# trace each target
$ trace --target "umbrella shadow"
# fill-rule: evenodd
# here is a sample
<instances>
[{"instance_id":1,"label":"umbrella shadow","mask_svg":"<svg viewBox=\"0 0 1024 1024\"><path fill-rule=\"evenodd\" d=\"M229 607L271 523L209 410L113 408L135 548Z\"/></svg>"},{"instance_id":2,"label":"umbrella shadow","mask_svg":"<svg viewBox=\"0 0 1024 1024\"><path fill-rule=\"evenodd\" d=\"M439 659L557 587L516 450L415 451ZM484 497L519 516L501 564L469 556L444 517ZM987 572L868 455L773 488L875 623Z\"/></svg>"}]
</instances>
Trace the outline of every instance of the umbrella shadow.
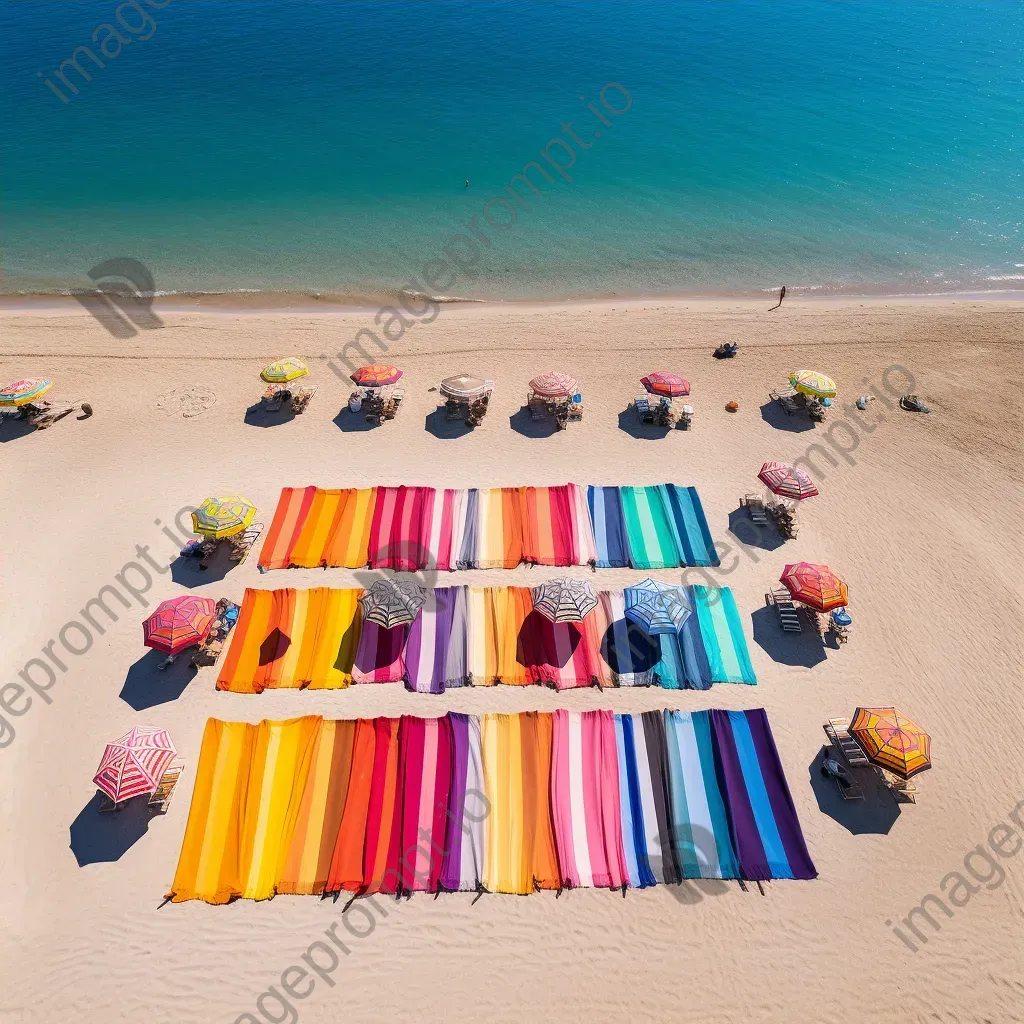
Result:
<instances>
[{"instance_id":1,"label":"umbrella shadow","mask_svg":"<svg viewBox=\"0 0 1024 1024\"><path fill-rule=\"evenodd\" d=\"M510 428L517 433L529 438L547 438L559 432L554 416L546 415L543 420L533 420L530 409L525 405L509 417Z\"/></svg>"},{"instance_id":2,"label":"umbrella shadow","mask_svg":"<svg viewBox=\"0 0 1024 1024\"><path fill-rule=\"evenodd\" d=\"M448 420L445 415L444 406L439 406L425 417L425 430L438 439L454 439L466 436L472 433L474 428L467 426L465 419Z\"/></svg>"},{"instance_id":3,"label":"umbrella shadow","mask_svg":"<svg viewBox=\"0 0 1024 1024\"><path fill-rule=\"evenodd\" d=\"M377 428L378 424L367 421L362 410L355 412L350 410L345 405L333 419L336 426L343 432L363 432L372 430Z\"/></svg>"},{"instance_id":4,"label":"umbrella shadow","mask_svg":"<svg viewBox=\"0 0 1024 1024\"><path fill-rule=\"evenodd\" d=\"M806 628L801 633L791 633L783 632L775 609L765 605L753 612L751 616L754 641L777 663L781 664L811 668L826 660L826 654L821 637Z\"/></svg>"},{"instance_id":5,"label":"umbrella shadow","mask_svg":"<svg viewBox=\"0 0 1024 1024\"><path fill-rule=\"evenodd\" d=\"M230 545L223 543L218 545L210 559L206 569L200 569L201 558L181 555L170 563L171 577L174 582L190 589L223 580L229 571L238 564L230 559Z\"/></svg>"},{"instance_id":6,"label":"umbrella shadow","mask_svg":"<svg viewBox=\"0 0 1024 1024\"><path fill-rule=\"evenodd\" d=\"M891 792L886 787L878 785L878 778L873 769L858 767L850 769L854 779L864 793L864 800L847 801L841 796L837 780L822 774L821 767L826 747L822 747L808 767L810 784L821 812L830 817L854 835L866 834L887 835L901 814L901 807Z\"/></svg>"},{"instance_id":7,"label":"umbrella shadow","mask_svg":"<svg viewBox=\"0 0 1024 1024\"><path fill-rule=\"evenodd\" d=\"M547 665L563 669L572 658L582 638L579 628L573 623L554 624L534 608L525 618L517 636L517 663L526 668Z\"/></svg>"},{"instance_id":8,"label":"umbrella shadow","mask_svg":"<svg viewBox=\"0 0 1024 1024\"><path fill-rule=\"evenodd\" d=\"M109 805L108 797L97 791L70 825L70 847L80 867L96 863L116 862L137 842L146 834L150 820L156 815L148 806L148 799L143 796L125 801L121 810L101 812L100 807Z\"/></svg>"},{"instance_id":9,"label":"umbrella shadow","mask_svg":"<svg viewBox=\"0 0 1024 1024\"><path fill-rule=\"evenodd\" d=\"M295 419L296 415L291 402L285 402L276 410L269 408L267 404L261 400L247 408L244 419L246 424L264 428L268 428L284 424Z\"/></svg>"},{"instance_id":10,"label":"umbrella shadow","mask_svg":"<svg viewBox=\"0 0 1024 1024\"><path fill-rule=\"evenodd\" d=\"M283 656L291 645L291 638L276 626L268 635L260 646L258 663L261 667L272 663Z\"/></svg>"},{"instance_id":11,"label":"umbrella shadow","mask_svg":"<svg viewBox=\"0 0 1024 1024\"><path fill-rule=\"evenodd\" d=\"M658 440L665 437L675 429L668 426L659 426L649 423L645 423L640 420L633 406L629 405L618 414L618 425L619 429L636 439Z\"/></svg>"},{"instance_id":12,"label":"umbrella shadow","mask_svg":"<svg viewBox=\"0 0 1024 1024\"><path fill-rule=\"evenodd\" d=\"M0 443L7 443L21 438L35 432L36 428L26 419L17 419L9 415L2 415L0 419Z\"/></svg>"},{"instance_id":13,"label":"umbrella shadow","mask_svg":"<svg viewBox=\"0 0 1024 1024\"><path fill-rule=\"evenodd\" d=\"M741 507L729 512L729 530L745 546L754 547L768 551L774 551L784 544L785 540L772 525L760 526L753 522L745 508Z\"/></svg>"},{"instance_id":14,"label":"umbrella shadow","mask_svg":"<svg viewBox=\"0 0 1024 1024\"><path fill-rule=\"evenodd\" d=\"M119 697L137 712L178 699L198 672L191 662L191 649L178 655L173 663L164 670L158 669L167 656L162 652L150 649L130 667Z\"/></svg>"},{"instance_id":15,"label":"umbrella shadow","mask_svg":"<svg viewBox=\"0 0 1024 1024\"><path fill-rule=\"evenodd\" d=\"M662 658L660 644L640 627L626 618L611 624L602 638L601 649L601 657L615 674L644 673L652 671ZM626 644L629 652L628 661L616 642L616 631L621 631L624 624L626 632Z\"/></svg>"},{"instance_id":16,"label":"umbrella shadow","mask_svg":"<svg viewBox=\"0 0 1024 1024\"><path fill-rule=\"evenodd\" d=\"M804 410L799 409L791 414L787 414L783 408L774 400L770 400L760 407L762 419L776 429L792 432L803 432L814 429L815 424Z\"/></svg>"}]
</instances>

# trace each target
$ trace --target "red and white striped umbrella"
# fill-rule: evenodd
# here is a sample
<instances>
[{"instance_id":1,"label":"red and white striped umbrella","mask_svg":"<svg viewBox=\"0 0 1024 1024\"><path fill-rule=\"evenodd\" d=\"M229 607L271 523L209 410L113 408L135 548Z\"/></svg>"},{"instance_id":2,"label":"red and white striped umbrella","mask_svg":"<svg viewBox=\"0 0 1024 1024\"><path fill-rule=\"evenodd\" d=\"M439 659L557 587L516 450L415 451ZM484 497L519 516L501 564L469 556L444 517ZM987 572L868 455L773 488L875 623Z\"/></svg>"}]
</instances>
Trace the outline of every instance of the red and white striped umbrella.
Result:
<instances>
[{"instance_id":1,"label":"red and white striped umbrella","mask_svg":"<svg viewBox=\"0 0 1024 1024\"><path fill-rule=\"evenodd\" d=\"M129 733L107 745L93 781L115 804L134 797L154 792L167 768L176 756L176 750L166 730L135 726Z\"/></svg>"},{"instance_id":2,"label":"red and white striped umbrella","mask_svg":"<svg viewBox=\"0 0 1024 1024\"><path fill-rule=\"evenodd\" d=\"M772 461L764 463L758 477L775 494L796 499L802 499L819 494L818 489L806 472L783 462Z\"/></svg>"},{"instance_id":3,"label":"red and white striped umbrella","mask_svg":"<svg viewBox=\"0 0 1024 1024\"><path fill-rule=\"evenodd\" d=\"M571 397L576 391L578 386L577 380L568 374L554 371L537 376L529 382L530 389L539 396L547 398Z\"/></svg>"}]
</instances>

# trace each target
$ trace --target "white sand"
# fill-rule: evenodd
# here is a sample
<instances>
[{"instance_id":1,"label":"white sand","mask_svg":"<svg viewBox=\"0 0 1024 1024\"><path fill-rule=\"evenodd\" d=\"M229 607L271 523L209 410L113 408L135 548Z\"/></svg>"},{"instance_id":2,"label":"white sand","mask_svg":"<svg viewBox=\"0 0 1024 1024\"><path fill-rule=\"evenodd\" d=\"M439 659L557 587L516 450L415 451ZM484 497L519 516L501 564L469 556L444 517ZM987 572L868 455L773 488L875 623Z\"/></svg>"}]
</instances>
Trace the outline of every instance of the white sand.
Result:
<instances>
[{"instance_id":1,"label":"white sand","mask_svg":"<svg viewBox=\"0 0 1024 1024\"><path fill-rule=\"evenodd\" d=\"M119 342L84 315L29 312L0 314L0 379L45 373L58 382L51 397L92 400L96 415L0 444L0 632L6 684L135 556L138 543L165 564L174 550L155 524L210 493L238 490L255 500L268 524L282 485L407 483L459 486L525 483L674 481L698 486L714 537L733 548L712 578L735 588L760 685L675 693L660 690L552 693L541 688L494 688L427 698L392 686L241 696L214 692L215 669L204 669L177 699L137 712L118 695L142 655L140 606L134 604L80 657L55 647L67 664L45 702L36 695L0 758L2 1022L218 1021L291 1019L270 999L259 1017L255 1001L340 915L342 903L294 897L220 907L160 904L177 863L205 718L246 719L556 708L766 707L819 878L704 896L687 906L664 888L622 896L591 890L526 898L459 895L394 904L333 975L295 1006L302 1022L655 1020L696 1022L1021 1021L1024 852L1004 861L1005 882L979 891L914 954L885 925L905 916L1024 797L1021 707L1021 346L1024 306L1005 302L792 301L773 314L746 302L609 303L575 307L446 309L433 325L416 325L387 355L407 371L400 418L373 432L342 432L333 422L349 391L322 359L369 322L368 315L163 312L166 327ZM821 494L800 510L801 537L772 552L740 548L728 520L765 458L795 459L827 432L776 429L759 412L769 387L803 364L837 377L843 406L875 384L892 363L906 367L933 414L919 417L873 404L867 413L834 413L858 425L856 451L818 476ZM68 828L94 794L90 781L105 742L136 724L167 726L189 766L170 810L116 861L77 866ZM852 835L834 788L816 774L824 719L866 705L894 703L932 732L936 768L919 777L920 802L896 813L880 798L855 811L874 831ZM852 642L810 667L773 659L786 646L762 599L786 560L827 561L851 583ZM655 441L632 438L617 422L642 373L664 366L692 381L696 428ZM531 375L555 367L577 374L586 400L585 422L551 438L527 438L509 428ZM260 394L259 367L290 353L309 358L321 390L304 417L270 430L244 424L244 409ZM423 429L439 377L463 370L496 379L498 392L484 425L469 436L441 440ZM240 600L245 586L352 585L348 571L284 571L260 577L254 558L197 592ZM215 405L194 419L157 407L161 395L199 382L216 394ZM529 570L462 573L459 581L496 584L540 578ZM183 590L167 575L154 574L149 605ZM721 340L739 340L741 356L720 364L709 353ZM601 586L624 585L638 574L611 570L592 578Z\"/></svg>"}]
</instances>

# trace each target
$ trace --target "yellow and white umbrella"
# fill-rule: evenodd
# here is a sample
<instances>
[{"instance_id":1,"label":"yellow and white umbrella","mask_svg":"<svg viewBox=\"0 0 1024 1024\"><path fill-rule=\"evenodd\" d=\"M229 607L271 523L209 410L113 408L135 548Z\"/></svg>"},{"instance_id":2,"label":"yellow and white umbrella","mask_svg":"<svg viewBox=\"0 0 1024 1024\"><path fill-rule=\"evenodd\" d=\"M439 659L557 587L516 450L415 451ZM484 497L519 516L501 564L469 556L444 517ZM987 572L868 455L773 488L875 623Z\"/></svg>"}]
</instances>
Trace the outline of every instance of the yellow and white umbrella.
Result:
<instances>
[{"instance_id":1,"label":"yellow and white umbrella","mask_svg":"<svg viewBox=\"0 0 1024 1024\"><path fill-rule=\"evenodd\" d=\"M43 378L25 378L12 383L0 389L0 406L17 407L33 402L47 392L53 386L51 381Z\"/></svg>"},{"instance_id":2,"label":"yellow and white umbrella","mask_svg":"<svg viewBox=\"0 0 1024 1024\"><path fill-rule=\"evenodd\" d=\"M798 391L806 395L817 398L834 398L837 393L837 384L833 379L818 371L802 369L792 372L789 376L790 384Z\"/></svg>"},{"instance_id":3,"label":"yellow and white umbrella","mask_svg":"<svg viewBox=\"0 0 1024 1024\"><path fill-rule=\"evenodd\" d=\"M267 366L261 372L261 376L267 383L285 383L307 375L309 371L307 365L295 357L289 357Z\"/></svg>"},{"instance_id":4,"label":"yellow and white umbrella","mask_svg":"<svg viewBox=\"0 0 1024 1024\"><path fill-rule=\"evenodd\" d=\"M256 513L256 507L246 498L237 494L206 498L199 507L192 513L193 529L195 533L215 539L221 539L236 535L250 526Z\"/></svg>"}]
</instances>

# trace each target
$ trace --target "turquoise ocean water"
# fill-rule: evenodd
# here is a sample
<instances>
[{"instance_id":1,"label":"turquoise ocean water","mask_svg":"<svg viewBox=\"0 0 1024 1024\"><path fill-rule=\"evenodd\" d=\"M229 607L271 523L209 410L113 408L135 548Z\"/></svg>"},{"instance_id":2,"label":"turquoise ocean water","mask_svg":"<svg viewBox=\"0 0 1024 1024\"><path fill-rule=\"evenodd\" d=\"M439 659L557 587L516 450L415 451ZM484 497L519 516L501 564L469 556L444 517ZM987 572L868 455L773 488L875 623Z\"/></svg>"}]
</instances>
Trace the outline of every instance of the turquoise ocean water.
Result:
<instances>
[{"instance_id":1,"label":"turquoise ocean water","mask_svg":"<svg viewBox=\"0 0 1024 1024\"><path fill-rule=\"evenodd\" d=\"M308 292L375 298L403 287L480 298L545 298L624 294L756 292L779 284L822 291L916 292L1024 288L1024 4L1016 2L737 0L658 2L347 2L271 0L7 0L2 7L5 168L2 205L4 292L47 293L90 285L85 271L104 260L129 256L151 268L158 292ZM505 187L530 161L539 196L519 182L525 208ZM447 248L459 256L454 272L432 267L432 287L421 272ZM91 81L65 62L73 53Z\"/></svg>"}]
</instances>

